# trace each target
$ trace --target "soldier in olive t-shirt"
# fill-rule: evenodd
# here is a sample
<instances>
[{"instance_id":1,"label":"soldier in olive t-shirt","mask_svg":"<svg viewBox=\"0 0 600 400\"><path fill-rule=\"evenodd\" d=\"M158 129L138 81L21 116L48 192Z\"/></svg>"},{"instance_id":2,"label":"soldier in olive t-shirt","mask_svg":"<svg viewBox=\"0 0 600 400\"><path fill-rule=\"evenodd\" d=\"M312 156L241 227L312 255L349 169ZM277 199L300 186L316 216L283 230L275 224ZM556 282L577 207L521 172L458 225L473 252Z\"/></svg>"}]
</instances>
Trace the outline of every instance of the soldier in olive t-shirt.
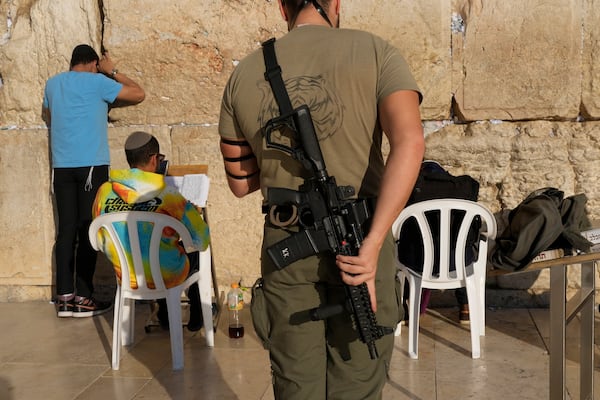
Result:
<instances>
[{"instance_id":1,"label":"soldier in olive t-shirt","mask_svg":"<svg viewBox=\"0 0 600 400\"><path fill-rule=\"evenodd\" d=\"M304 311L324 304L344 302L343 283L357 285L366 281L379 325L395 327L401 317L396 286L393 242L390 232L391 224L403 208L415 181L423 157L424 143L419 111L421 94L403 58L395 48L380 38L362 31L332 28L338 26L340 0L303 2L293 1L280 2L280 8L291 32L275 42L276 54L293 108L306 104L310 110L328 173L336 178L338 185L352 185L359 198L379 198L370 231L363 242L358 257L335 256L330 252L321 253L295 262L283 269L278 270L264 250L298 230L297 225L282 229L266 218L261 262L263 285L254 291L252 314L255 330L270 352L275 399L380 399L393 347L393 335L387 335L376 341L379 358L372 360L364 343L360 342L347 313L322 321L300 322L297 317ZM264 77L265 67L262 51L258 50L243 59L235 69L224 91L219 126L224 162L230 188L238 198L260 189L266 201L267 187L298 189L308 174L301 163L282 151L266 147L263 128L268 120L280 114L270 86ZM382 135L384 129L390 143L390 153L385 164L381 151ZM284 140L275 134L274 140Z\"/></svg>"}]
</instances>

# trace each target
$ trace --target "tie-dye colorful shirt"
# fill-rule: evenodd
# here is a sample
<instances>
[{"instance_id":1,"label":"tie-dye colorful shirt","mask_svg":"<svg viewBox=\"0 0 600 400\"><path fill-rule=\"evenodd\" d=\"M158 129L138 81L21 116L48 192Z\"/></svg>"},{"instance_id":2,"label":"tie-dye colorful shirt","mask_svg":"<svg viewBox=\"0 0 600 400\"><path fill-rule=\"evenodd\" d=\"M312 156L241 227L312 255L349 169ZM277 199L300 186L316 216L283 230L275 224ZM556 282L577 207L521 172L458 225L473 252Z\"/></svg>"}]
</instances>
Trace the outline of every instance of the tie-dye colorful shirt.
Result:
<instances>
[{"instance_id":1,"label":"tie-dye colorful shirt","mask_svg":"<svg viewBox=\"0 0 600 400\"><path fill-rule=\"evenodd\" d=\"M165 184L163 175L143 171L136 168L126 170L111 170L110 179L99 188L93 207L93 217L106 213L122 211L138 211L157 212L171 216L179 220L188 228L194 244L198 250L205 250L210 242L209 229L202 217L201 213L174 188ZM190 268L189 261L184 248L179 243L179 237L175 232L170 236L165 229L160 245L159 257L163 276L167 288L177 286L187 278ZM116 251L108 236L101 230L98 237L105 253L114 266L119 282L121 278L121 269ZM152 227L149 223L144 226L138 227L141 243L149 243ZM150 273L148 252L142 249L142 255L149 287L154 285ZM120 231L118 226L117 231L122 239L126 250L130 248L125 229L124 223ZM133 289L137 287L134 271L130 271L130 278Z\"/></svg>"}]
</instances>

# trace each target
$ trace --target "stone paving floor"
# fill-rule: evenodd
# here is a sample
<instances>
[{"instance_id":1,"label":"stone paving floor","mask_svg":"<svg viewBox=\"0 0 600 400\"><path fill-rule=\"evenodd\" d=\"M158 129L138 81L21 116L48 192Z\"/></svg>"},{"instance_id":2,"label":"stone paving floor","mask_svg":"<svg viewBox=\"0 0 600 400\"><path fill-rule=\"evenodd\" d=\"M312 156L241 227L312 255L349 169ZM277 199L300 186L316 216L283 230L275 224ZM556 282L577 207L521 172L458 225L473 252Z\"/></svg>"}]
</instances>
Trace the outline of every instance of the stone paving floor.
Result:
<instances>
[{"instance_id":1,"label":"stone paving floor","mask_svg":"<svg viewBox=\"0 0 600 400\"><path fill-rule=\"evenodd\" d=\"M136 339L133 346L123 349L120 371L110 370L112 312L95 318L57 319L53 304L37 302L0 304L0 400L40 399L49 400L209 399L272 400L267 353L257 341L247 311L244 315L246 331L245 337L237 340L228 338L223 317L219 323L214 348L206 348L204 330L194 333L184 330L185 370L172 372L169 333L156 327L145 333L144 326L151 310L147 304L139 304L136 310ZM481 343L482 357L476 361L471 358L468 326L461 326L456 321L457 308L438 308L429 310L421 319L419 360L411 360L407 354L407 332L396 338L389 382L382 397L387 400L417 399L422 400L480 399L547 399L549 395L548 363L549 333L547 309L487 309L486 335ZM578 399L576 318L568 327L568 398ZM598 349L596 345L595 376L596 398L600 399ZM596 344L600 337L596 328Z\"/></svg>"}]
</instances>

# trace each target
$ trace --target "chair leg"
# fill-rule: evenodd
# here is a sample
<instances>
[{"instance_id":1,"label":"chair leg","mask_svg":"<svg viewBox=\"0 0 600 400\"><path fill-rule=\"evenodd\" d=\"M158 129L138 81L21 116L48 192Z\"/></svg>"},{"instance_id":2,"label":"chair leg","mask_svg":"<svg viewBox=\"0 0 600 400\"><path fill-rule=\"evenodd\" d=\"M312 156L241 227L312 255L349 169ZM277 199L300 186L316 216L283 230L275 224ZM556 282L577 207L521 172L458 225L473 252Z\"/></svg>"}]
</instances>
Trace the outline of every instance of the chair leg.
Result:
<instances>
[{"instance_id":1,"label":"chair leg","mask_svg":"<svg viewBox=\"0 0 600 400\"><path fill-rule=\"evenodd\" d=\"M472 358L476 359L480 358L480 327L482 323L481 318L481 302L479 294L479 282L475 279L468 279L466 284L467 294L469 305L471 322L470 327L472 354Z\"/></svg>"},{"instance_id":2,"label":"chair leg","mask_svg":"<svg viewBox=\"0 0 600 400\"><path fill-rule=\"evenodd\" d=\"M123 309L121 314L122 328L122 333L121 340L123 346L128 346L134 343L134 338L135 312L135 299L125 298L123 300Z\"/></svg>"},{"instance_id":3,"label":"chair leg","mask_svg":"<svg viewBox=\"0 0 600 400\"><path fill-rule=\"evenodd\" d=\"M214 347L214 332L212 308L212 288L211 290L212 275L210 265L210 256L206 255L207 260L201 260L200 269L200 278L198 283L205 331L206 343L208 347Z\"/></svg>"},{"instance_id":4,"label":"chair leg","mask_svg":"<svg viewBox=\"0 0 600 400\"><path fill-rule=\"evenodd\" d=\"M407 279L404 272L402 270L398 270L397 274L397 278L399 282L400 286L400 297L402 300L403 303L404 301L404 290L406 279ZM396 327L394 334L396 336L401 336L401 330L402 322L404 321L399 321ZM403 319L406 319L406 315L405 318Z\"/></svg>"},{"instance_id":5,"label":"chair leg","mask_svg":"<svg viewBox=\"0 0 600 400\"><path fill-rule=\"evenodd\" d=\"M486 307L486 292L485 288L486 278L485 274L480 278L479 287L478 286L479 291L478 296L480 300L479 305L480 303L480 321L481 323L479 327L479 332L480 336L485 336L485 323L486 317L485 319Z\"/></svg>"},{"instance_id":6,"label":"chair leg","mask_svg":"<svg viewBox=\"0 0 600 400\"><path fill-rule=\"evenodd\" d=\"M112 352L112 370L119 370L120 364L121 336L121 332L122 328L121 324L121 320L123 309L121 289L119 285L117 285L113 313L114 313L113 320L113 329Z\"/></svg>"},{"instance_id":7,"label":"chair leg","mask_svg":"<svg viewBox=\"0 0 600 400\"><path fill-rule=\"evenodd\" d=\"M410 289L409 298L409 325L408 352L411 359L418 359L418 344L419 330L420 308L422 290L421 289L421 280L411 275L408 275Z\"/></svg>"},{"instance_id":8,"label":"chair leg","mask_svg":"<svg viewBox=\"0 0 600 400\"><path fill-rule=\"evenodd\" d=\"M172 358L173 370L181 370L184 366L183 341L182 317L181 306L181 292L176 290L170 290L166 298L169 321L170 338Z\"/></svg>"}]
</instances>

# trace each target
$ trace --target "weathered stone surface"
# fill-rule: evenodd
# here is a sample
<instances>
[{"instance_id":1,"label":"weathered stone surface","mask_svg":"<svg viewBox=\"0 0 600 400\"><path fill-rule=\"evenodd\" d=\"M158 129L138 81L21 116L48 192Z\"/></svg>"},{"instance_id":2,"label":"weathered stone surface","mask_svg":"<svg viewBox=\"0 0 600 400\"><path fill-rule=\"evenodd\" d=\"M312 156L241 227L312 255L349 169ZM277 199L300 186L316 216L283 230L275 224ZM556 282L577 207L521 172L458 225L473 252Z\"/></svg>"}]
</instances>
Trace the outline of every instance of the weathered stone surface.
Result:
<instances>
[{"instance_id":1,"label":"weathered stone surface","mask_svg":"<svg viewBox=\"0 0 600 400\"><path fill-rule=\"evenodd\" d=\"M514 208L533 190L549 186L555 187L570 195L577 193L586 193L589 199L588 207L591 219L597 219L600 211L598 207L599 195L596 183L596 156L599 150L593 143L600 127L596 122L583 123L532 121L533 122L476 123L464 125L446 125L439 130L428 134L426 141L426 158L438 160L454 174L467 173L480 182L480 201L487 205L494 211Z\"/></svg>"},{"instance_id":2,"label":"weathered stone surface","mask_svg":"<svg viewBox=\"0 0 600 400\"><path fill-rule=\"evenodd\" d=\"M0 3L0 20L7 21L7 28L0 38L0 125L12 125L22 127L29 127L41 124L41 106L45 81L49 76L68 69L72 48L80 43L86 43L99 50L101 39L101 16L97 0L17 0Z\"/></svg>"},{"instance_id":3,"label":"weathered stone surface","mask_svg":"<svg viewBox=\"0 0 600 400\"><path fill-rule=\"evenodd\" d=\"M106 8L106 21L104 29L104 44L119 62L118 68L138 80L147 92L147 98L133 114L130 109L115 110L113 116L119 120L124 116L132 123L177 124L183 122L190 124L213 123L217 121L223 88L237 60L259 47L261 42L273 36L282 36L285 25L279 17L277 6L273 2L237 1L205 1L185 0L167 5L163 2L135 1L103 1Z\"/></svg>"},{"instance_id":4,"label":"weathered stone surface","mask_svg":"<svg viewBox=\"0 0 600 400\"><path fill-rule=\"evenodd\" d=\"M505 179L506 173L510 163L511 138L516 134L511 124L494 124L488 122L466 125L446 125L439 130L426 136L426 153L425 158L438 161L454 175L469 174L480 183L479 200L494 211L500 210L500 206L497 201L498 197L498 183Z\"/></svg>"},{"instance_id":5,"label":"weathered stone surface","mask_svg":"<svg viewBox=\"0 0 600 400\"><path fill-rule=\"evenodd\" d=\"M171 129L167 126L135 126L119 127L111 126L108 131L111 162L111 169L125 169L129 168L124 151L124 144L128 136L135 131L145 131L155 136L159 142L161 152L167 155L171 155Z\"/></svg>"},{"instance_id":6,"label":"weathered stone surface","mask_svg":"<svg viewBox=\"0 0 600 400\"><path fill-rule=\"evenodd\" d=\"M238 282L241 277L244 285L251 285L260 273L259 261L262 236L262 222L261 205L262 197L257 193L242 199L236 198L230 191L227 184L223 168L223 164L217 140L217 126L181 127L174 127L172 131L172 139L173 159L179 164L209 164L210 187L207 212L211 229L212 247L218 283L226 289L232 281Z\"/></svg>"},{"instance_id":7,"label":"weathered stone surface","mask_svg":"<svg viewBox=\"0 0 600 400\"><path fill-rule=\"evenodd\" d=\"M453 34L453 59L455 75L456 99L460 119L469 121L491 119L512 120L546 118L577 118L581 99L581 29L583 12L580 0L542 0L498 2L486 2L479 0L461 0L456 3L456 16L464 22L463 32Z\"/></svg>"},{"instance_id":8,"label":"weathered stone surface","mask_svg":"<svg viewBox=\"0 0 600 400\"><path fill-rule=\"evenodd\" d=\"M600 123L596 122L588 122L577 126L574 125L572 130L574 137L569 149L571 166L576 177L575 190L578 193L582 192L586 194L588 198L587 209L591 219L596 220L600 219L600 147L598 141L600 137Z\"/></svg>"},{"instance_id":9,"label":"weathered stone surface","mask_svg":"<svg viewBox=\"0 0 600 400\"><path fill-rule=\"evenodd\" d=\"M450 0L426 0L422 1L400 0L357 0L345 1L341 13L341 27L368 30L388 40L400 50L409 65L424 96L421 111L423 119L432 120L449 118L452 96L452 66L450 25L451 13Z\"/></svg>"},{"instance_id":10,"label":"weathered stone surface","mask_svg":"<svg viewBox=\"0 0 600 400\"><path fill-rule=\"evenodd\" d=\"M583 74L582 91L582 112L586 118L600 118L600 99L598 95L600 92L600 42L598 39L600 36L600 2L597 0L584 0L583 49L583 66L582 70Z\"/></svg>"},{"instance_id":11,"label":"weathered stone surface","mask_svg":"<svg viewBox=\"0 0 600 400\"><path fill-rule=\"evenodd\" d=\"M163 3L105 1L103 10L92 0L66 0L59 2L22 0L1 6L9 25L1 41L0 68L4 89L0 93L1 125L39 125L39 103L45 78L66 68L72 47L81 42L89 43L99 50L100 43L109 50L121 70L140 82L148 92L148 99L135 109L126 108L113 111L112 116L117 124L166 124L215 122L222 87L237 61L270 36L281 36L286 30L274 2L224 1L200 2L189 0L170 5ZM452 94L456 94L459 112L465 119L528 119L553 117L570 118L577 116L583 87L585 107L593 111L594 76L597 10L592 0L584 2L554 0L550 2L488 4L473 0L456 1L452 8L448 0L406 1L349 0L342 7L342 27L369 29L389 40L403 52L425 94L422 112L425 119L443 119L449 116ZM585 35L582 42L580 28L583 17ZM582 70L585 82L573 70ZM581 61L582 52L588 61Z\"/></svg>"},{"instance_id":12,"label":"weathered stone surface","mask_svg":"<svg viewBox=\"0 0 600 400\"><path fill-rule=\"evenodd\" d=\"M6 28L0 28L0 155L0 223L28 240L4 240L0 245L0 302L49 297L53 280L54 211L50 191L48 133L40 117L43 88L47 77L67 69L72 48L81 42L108 49L119 69L145 87L147 99L138 106L111 110L109 136L113 168L127 168L122 146L127 135L136 129L155 133L172 164L208 163L211 182L208 209L217 279L222 290L241 277L248 286L258 275L262 231L261 199L258 193L239 200L230 193L225 178L216 134L221 91L237 61L260 46L260 42L272 36L281 37L288 29L280 17L276 1L233 0L182 0L166 2L95 0L0 0L0 20L6 21ZM590 218L600 220L600 123L591 119L600 117L598 50L600 37L598 0L572 0L485 2L478 0L343 0L341 14L341 27L370 30L388 40L402 51L425 96L421 110L427 134L427 157L439 161L453 173L468 173L481 182L480 200L498 214L514 207L533 189L554 185L569 194L587 193ZM497 285L497 291L526 291L523 295L507 294L510 303L527 298L534 302L547 298L547 278L539 277ZM581 109L586 122L574 122Z\"/></svg>"},{"instance_id":13,"label":"weathered stone surface","mask_svg":"<svg viewBox=\"0 0 600 400\"><path fill-rule=\"evenodd\" d=\"M50 188L50 174L47 131L44 129L32 130L0 130L0 161L2 168L0 175L0 220L4 231L3 238L0 242L0 285L34 285L47 284L51 281L53 270L51 261L54 241L54 218Z\"/></svg>"},{"instance_id":14,"label":"weathered stone surface","mask_svg":"<svg viewBox=\"0 0 600 400\"><path fill-rule=\"evenodd\" d=\"M43 301L51 298L51 286L31 285L20 285L0 285L0 302L14 302L37 301Z\"/></svg>"}]
</instances>

